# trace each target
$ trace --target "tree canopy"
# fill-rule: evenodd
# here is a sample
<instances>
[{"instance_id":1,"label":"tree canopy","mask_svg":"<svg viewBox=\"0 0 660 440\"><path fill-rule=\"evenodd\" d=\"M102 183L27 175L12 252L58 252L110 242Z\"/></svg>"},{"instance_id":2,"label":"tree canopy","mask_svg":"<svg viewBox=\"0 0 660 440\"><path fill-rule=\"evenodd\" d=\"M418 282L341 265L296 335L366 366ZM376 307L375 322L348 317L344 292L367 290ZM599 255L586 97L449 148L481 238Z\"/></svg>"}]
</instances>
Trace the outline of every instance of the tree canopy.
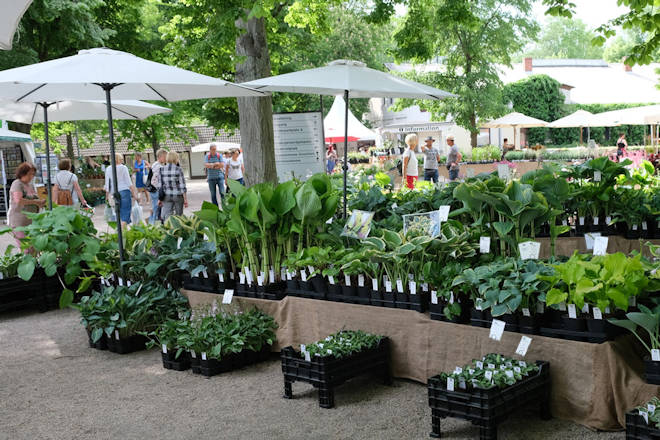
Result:
<instances>
[{"instance_id":1,"label":"tree canopy","mask_svg":"<svg viewBox=\"0 0 660 440\"><path fill-rule=\"evenodd\" d=\"M537 58L557 58L598 59L602 58L603 52L603 47L591 44L596 35L582 20L574 18L570 19L562 17L550 17L542 27L538 41L529 50L525 51L525 55Z\"/></svg>"}]
</instances>

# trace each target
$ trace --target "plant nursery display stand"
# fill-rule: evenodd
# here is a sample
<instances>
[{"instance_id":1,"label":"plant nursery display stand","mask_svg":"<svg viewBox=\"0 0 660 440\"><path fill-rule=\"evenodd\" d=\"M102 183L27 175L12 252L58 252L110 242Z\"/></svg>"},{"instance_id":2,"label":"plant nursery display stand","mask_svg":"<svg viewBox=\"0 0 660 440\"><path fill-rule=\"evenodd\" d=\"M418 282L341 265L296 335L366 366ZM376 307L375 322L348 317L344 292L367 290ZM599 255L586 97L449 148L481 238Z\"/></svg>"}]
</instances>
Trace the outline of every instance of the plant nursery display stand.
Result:
<instances>
[{"instance_id":1,"label":"plant nursery display stand","mask_svg":"<svg viewBox=\"0 0 660 440\"><path fill-rule=\"evenodd\" d=\"M306 382L318 389L319 395L319 406L323 408L332 408L334 404L334 388L355 377L369 373L378 374L386 385L392 384L392 376L390 370L390 346L389 339L383 337L376 347L359 352L346 357L337 359L333 356L313 357L308 361L303 358L300 352L295 350L292 346L284 347L281 352L282 368L284 376L284 398L293 399L292 383L297 381Z\"/></svg>"},{"instance_id":2,"label":"plant nursery display stand","mask_svg":"<svg viewBox=\"0 0 660 440\"><path fill-rule=\"evenodd\" d=\"M626 414L625 422L626 421L625 429L626 427L626 440L660 440L660 429L656 428L652 421L649 425L639 413L637 409L635 409Z\"/></svg>"},{"instance_id":3,"label":"plant nursery display stand","mask_svg":"<svg viewBox=\"0 0 660 440\"><path fill-rule=\"evenodd\" d=\"M434 438L441 438L441 418L452 417L468 420L480 428L480 440L497 440L497 426L518 409L532 405L539 404L541 419L546 420L551 419L550 408L550 375L548 362L537 361L536 363L540 368L538 372L511 386L501 389L496 387L489 389L455 390L451 391L446 388L446 384L438 375L428 379L428 391L429 405L432 411L432 431L429 435Z\"/></svg>"},{"instance_id":4,"label":"plant nursery display stand","mask_svg":"<svg viewBox=\"0 0 660 440\"><path fill-rule=\"evenodd\" d=\"M232 304L237 304L246 309L255 306L273 317L278 323L276 350L290 345L295 347L319 339L344 328L358 328L370 333L389 336L391 347L391 366L393 376L426 383L428 378L440 371L447 371L493 351L508 355L514 354L522 335L505 331L501 341L497 342L489 339L489 329L431 320L428 314L392 308L378 308L376 314L374 307L293 297L289 296L280 301L273 301L234 297ZM553 417L572 421L595 429L606 430L621 430L625 425L625 413L641 401L657 395L657 386L645 383L643 353L632 335L625 335L613 341L596 344L531 335L532 341L527 355L528 359L552 359L550 404ZM201 292L183 291L193 307L220 301L221 296Z\"/></svg>"}]
</instances>

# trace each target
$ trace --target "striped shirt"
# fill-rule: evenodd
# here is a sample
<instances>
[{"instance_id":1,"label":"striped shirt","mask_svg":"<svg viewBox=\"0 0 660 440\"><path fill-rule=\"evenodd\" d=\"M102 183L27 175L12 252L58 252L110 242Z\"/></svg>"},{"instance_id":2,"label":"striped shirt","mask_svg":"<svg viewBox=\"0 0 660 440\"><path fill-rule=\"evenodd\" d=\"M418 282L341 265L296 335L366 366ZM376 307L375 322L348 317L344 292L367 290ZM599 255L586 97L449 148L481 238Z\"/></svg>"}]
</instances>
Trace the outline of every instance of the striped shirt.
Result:
<instances>
[{"instance_id":1,"label":"striped shirt","mask_svg":"<svg viewBox=\"0 0 660 440\"><path fill-rule=\"evenodd\" d=\"M207 168L207 180L215 179L219 179L222 173L222 178L224 178L224 173L222 169ZM216 163L224 163L224 160L221 154L216 152L215 156L211 156L209 152L205 156L205 163L213 164Z\"/></svg>"},{"instance_id":2,"label":"striped shirt","mask_svg":"<svg viewBox=\"0 0 660 440\"><path fill-rule=\"evenodd\" d=\"M159 169L160 179L164 192L166 196L180 196L187 192L184 175L181 167L171 163L166 164Z\"/></svg>"}]
</instances>

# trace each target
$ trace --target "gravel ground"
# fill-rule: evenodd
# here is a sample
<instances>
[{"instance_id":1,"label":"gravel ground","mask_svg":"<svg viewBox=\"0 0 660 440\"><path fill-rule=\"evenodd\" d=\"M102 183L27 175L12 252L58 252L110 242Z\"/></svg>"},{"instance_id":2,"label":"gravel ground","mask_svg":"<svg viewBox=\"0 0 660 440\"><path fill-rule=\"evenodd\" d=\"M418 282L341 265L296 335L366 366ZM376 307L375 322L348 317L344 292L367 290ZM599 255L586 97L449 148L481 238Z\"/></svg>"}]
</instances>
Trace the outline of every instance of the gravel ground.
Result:
<instances>
[{"instance_id":1,"label":"gravel ground","mask_svg":"<svg viewBox=\"0 0 660 440\"><path fill-rule=\"evenodd\" d=\"M186 372L163 370L158 350L152 350L122 356L88 348L85 333L78 323L77 311L59 310L41 314L27 311L0 315L0 439L197 439L427 439L430 428L430 415L424 385L396 379L392 387L385 386L370 378L359 378L337 389L334 409L319 409L317 392L308 384L294 383L294 400L282 399L283 381L278 359L208 379ZM501 425L499 431L500 439L624 439L624 433L596 433L574 423L558 420L542 421L530 410ZM447 418L443 423L443 439L478 439L478 430L466 422Z\"/></svg>"}]
</instances>

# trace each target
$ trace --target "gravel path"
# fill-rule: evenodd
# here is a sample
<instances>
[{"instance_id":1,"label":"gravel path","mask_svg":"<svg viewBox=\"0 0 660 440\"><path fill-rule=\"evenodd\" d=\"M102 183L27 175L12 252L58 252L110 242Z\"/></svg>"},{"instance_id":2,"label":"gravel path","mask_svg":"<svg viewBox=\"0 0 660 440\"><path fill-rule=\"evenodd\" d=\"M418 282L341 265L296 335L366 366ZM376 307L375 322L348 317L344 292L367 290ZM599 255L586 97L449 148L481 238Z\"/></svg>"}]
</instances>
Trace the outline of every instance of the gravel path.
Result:
<instances>
[{"instance_id":1,"label":"gravel path","mask_svg":"<svg viewBox=\"0 0 660 440\"><path fill-rule=\"evenodd\" d=\"M188 372L176 372L163 369L157 349L123 356L88 348L85 333L78 323L77 311L66 310L44 313L24 312L0 315L0 439L22 440L47 439L193 439L197 440L210 439L429 439L430 415L424 385L398 379L391 388L369 378L356 379L336 390L336 408L325 410L318 407L318 396L310 385L294 383L294 400L282 399L283 383L279 361L275 359L231 373L207 379ZM557 420L541 421L534 410L520 415L499 427L499 439L602 439L624 439L624 433L596 433L573 423ZM448 418L443 423L443 439L478 439L478 430L466 422Z\"/></svg>"}]
</instances>

